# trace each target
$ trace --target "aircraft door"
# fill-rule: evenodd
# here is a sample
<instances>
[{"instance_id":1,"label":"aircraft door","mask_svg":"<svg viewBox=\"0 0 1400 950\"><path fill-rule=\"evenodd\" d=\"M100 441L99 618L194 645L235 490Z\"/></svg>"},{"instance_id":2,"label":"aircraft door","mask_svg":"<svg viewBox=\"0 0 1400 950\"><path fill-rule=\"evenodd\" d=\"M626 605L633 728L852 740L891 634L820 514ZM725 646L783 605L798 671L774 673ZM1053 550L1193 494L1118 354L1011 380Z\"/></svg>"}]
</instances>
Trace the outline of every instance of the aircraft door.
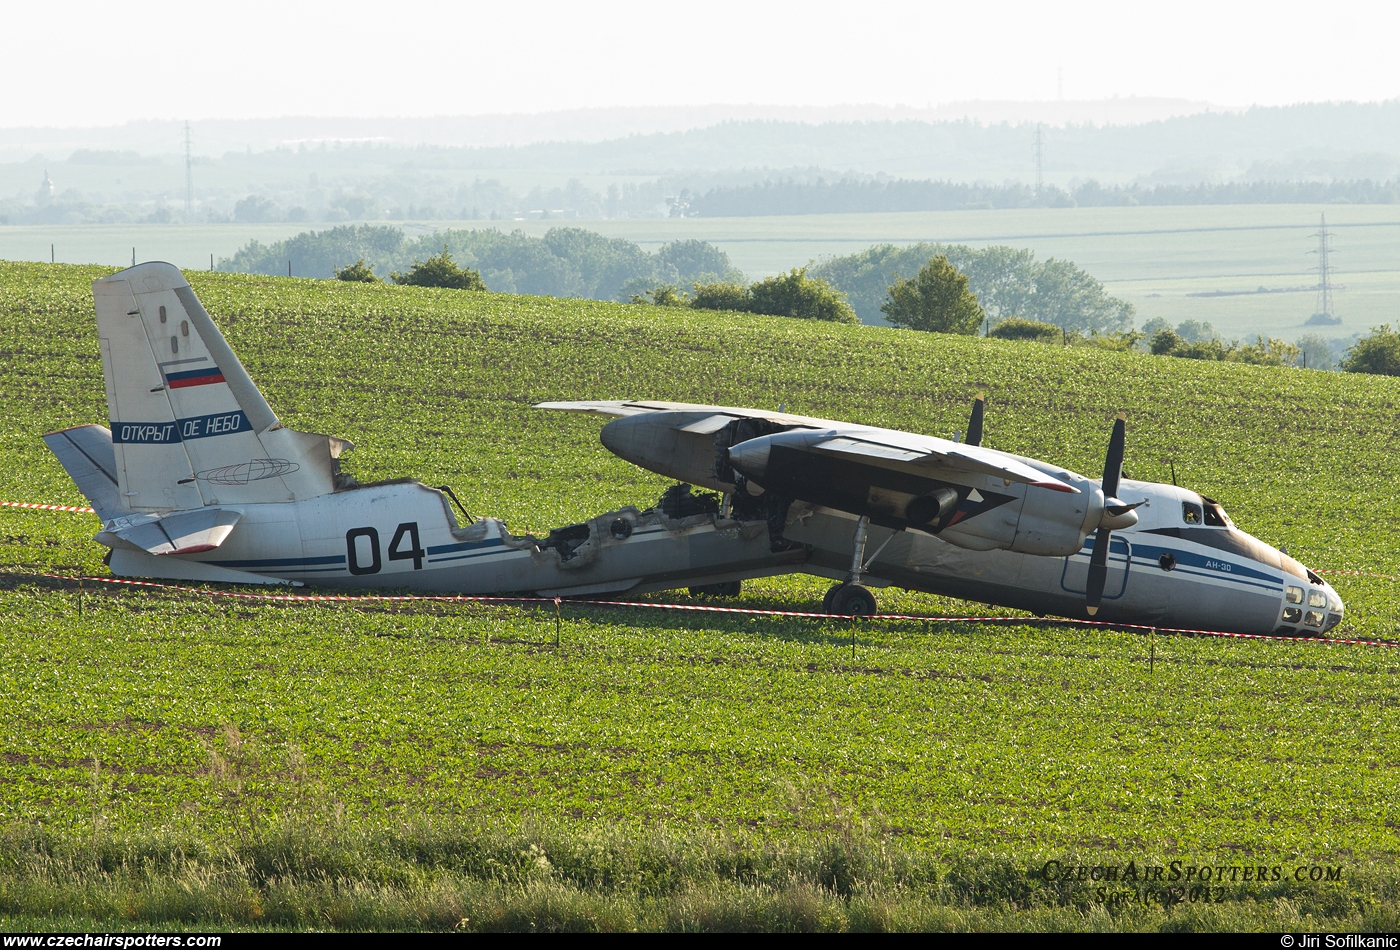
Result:
<instances>
[{"instance_id":1,"label":"aircraft door","mask_svg":"<svg viewBox=\"0 0 1400 950\"><path fill-rule=\"evenodd\" d=\"M1129 542L1117 534L1111 536L1107 566L1107 576L1103 600L1117 600L1123 596L1127 582L1131 559L1131 547ZM1081 551L1064 559L1061 581L1062 590L1075 594L1085 594L1087 590L1087 576L1095 538L1091 534Z\"/></svg>"}]
</instances>

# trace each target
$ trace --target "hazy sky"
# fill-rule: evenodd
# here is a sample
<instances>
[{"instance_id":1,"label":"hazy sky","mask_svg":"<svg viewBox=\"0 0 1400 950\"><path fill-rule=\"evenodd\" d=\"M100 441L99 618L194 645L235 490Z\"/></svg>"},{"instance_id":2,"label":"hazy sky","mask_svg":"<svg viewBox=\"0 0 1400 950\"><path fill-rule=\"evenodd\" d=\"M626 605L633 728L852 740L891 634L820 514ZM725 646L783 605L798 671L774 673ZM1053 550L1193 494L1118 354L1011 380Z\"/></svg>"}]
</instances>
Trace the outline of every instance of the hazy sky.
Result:
<instances>
[{"instance_id":1,"label":"hazy sky","mask_svg":"<svg viewBox=\"0 0 1400 950\"><path fill-rule=\"evenodd\" d=\"M1054 99L1061 67L1066 99L1138 95L1181 97L1232 106L1346 99L1376 100L1400 97L1400 57L1394 49L1400 5L1356 2L1008 2L943 4L897 0L779 2L719 0L693 4L612 0L589 4L518 0L488 4L431 0L304 2L255 0L208 4L134 1L123 4L55 1L5 4L0 72L0 126L109 124L142 118L245 118L290 115L421 115L529 112L597 106L739 103L806 105L865 103L924 105L972 99Z\"/></svg>"}]
</instances>

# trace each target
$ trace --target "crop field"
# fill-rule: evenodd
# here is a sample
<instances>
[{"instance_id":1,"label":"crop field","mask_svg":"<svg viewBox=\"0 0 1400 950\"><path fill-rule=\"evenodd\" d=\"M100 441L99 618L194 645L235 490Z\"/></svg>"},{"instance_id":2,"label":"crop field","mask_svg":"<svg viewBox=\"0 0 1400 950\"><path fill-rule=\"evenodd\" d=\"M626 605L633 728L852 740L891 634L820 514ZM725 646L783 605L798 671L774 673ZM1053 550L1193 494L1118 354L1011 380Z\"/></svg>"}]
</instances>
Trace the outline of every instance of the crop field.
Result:
<instances>
[{"instance_id":1,"label":"crop field","mask_svg":"<svg viewBox=\"0 0 1400 950\"><path fill-rule=\"evenodd\" d=\"M559 623L549 609L434 602L311 604L76 584L40 575L103 574L92 516L0 508L0 926L551 929L1396 928L1400 884L1400 710L1394 686L1400 655L1390 648L1158 637L1032 621L993 628L938 622L867 623L564 605ZM1399 639L1396 420L1400 380L1189 361L1091 350L568 300L192 273L193 286L285 423L354 440L346 467L362 479L407 475L454 487L474 513L503 516L515 530L542 530L660 494L666 483L605 453L593 419L529 410L538 400L641 397L775 407L944 435L963 427L972 395L988 393L988 443L1098 474L1114 411L1129 413L1127 471L1135 478L1178 479L1221 500L1240 526L1316 568L1385 576L1330 575L1349 608L1339 636ZM84 504L39 435L106 416L89 284L104 268L0 263L0 500ZM1167 869L1151 888L1044 880L1045 862ZM799 577L748 583L740 605L814 609L828 582ZM1250 877L1170 892L1172 865L1250 869ZM982 613L984 607L884 590L881 607L921 613Z\"/></svg>"},{"instance_id":2,"label":"crop field","mask_svg":"<svg viewBox=\"0 0 1400 950\"><path fill-rule=\"evenodd\" d=\"M1307 331L1344 339L1400 317L1400 209L1387 205L1243 205L1006 210L736 218L418 222L394 222L413 236L438 228L500 227L540 235L553 226L577 226L637 242L650 251L672 240L696 238L716 243L752 278L770 275L824 256L854 253L876 243L908 244L921 241L1030 247L1043 257L1071 259L1137 308L1139 324L1157 316L1175 325L1190 318L1211 323L1227 338L1249 339L1260 333L1292 340ZM47 261L52 243L60 262L128 263L133 245L140 260L163 260L203 271L211 253L227 258L253 238L266 243L330 224L164 225L0 226L0 258ZM1316 305L1316 230L1323 213L1334 232L1335 312L1344 322L1339 326L1303 327Z\"/></svg>"}]
</instances>

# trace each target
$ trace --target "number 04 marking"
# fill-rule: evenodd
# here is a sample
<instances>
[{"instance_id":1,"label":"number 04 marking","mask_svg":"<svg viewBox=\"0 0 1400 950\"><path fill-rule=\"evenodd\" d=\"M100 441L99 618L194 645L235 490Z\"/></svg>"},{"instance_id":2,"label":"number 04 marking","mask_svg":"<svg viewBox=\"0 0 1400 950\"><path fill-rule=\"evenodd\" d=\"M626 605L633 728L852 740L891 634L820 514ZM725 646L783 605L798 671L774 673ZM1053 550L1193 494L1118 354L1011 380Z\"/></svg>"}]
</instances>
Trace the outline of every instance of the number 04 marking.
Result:
<instances>
[{"instance_id":1,"label":"number 04 marking","mask_svg":"<svg viewBox=\"0 0 1400 950\"><path fill-rule=\"evenodd\" d=\"M372 527L353 528L346 533L347 555L347 566L352 575L378 574L382 568L379 533ZM421 547L418 522L399 523L388 547L388 559L392 561L412 559L415 570L421 570L426 553ZM368 540L370 564L361 564L356 543L361 538ZM409 548L401 549L407 535Z\"/></svg>"}]
</instances>

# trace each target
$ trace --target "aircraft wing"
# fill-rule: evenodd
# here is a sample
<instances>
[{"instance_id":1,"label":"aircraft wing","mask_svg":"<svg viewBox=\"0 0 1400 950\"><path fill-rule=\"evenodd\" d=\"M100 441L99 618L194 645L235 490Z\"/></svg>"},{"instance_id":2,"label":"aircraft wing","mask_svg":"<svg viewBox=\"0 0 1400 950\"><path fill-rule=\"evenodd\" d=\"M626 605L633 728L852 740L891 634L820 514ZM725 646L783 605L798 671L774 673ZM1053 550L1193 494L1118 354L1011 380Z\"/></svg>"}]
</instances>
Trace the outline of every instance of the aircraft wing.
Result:
<instances>
[{"instance_id":1,"label":"aircraft wing","mask_svg":"<svg viewBox=\"0 0 1400 950\"><path fill-rule=\"evenodd\" d=\"M734 419L761 419L786 426L823 428L842 425L836 422L775 411L697 404L644 400L546 402L535 405L531 408L586 413L610 417L621 417L661 413L707 413L707 419L715 420L710 431L715 431ZM703 433L704 429L693 428L707 420L693 424L684 431Z\"/></svg>"}]
</instances>

